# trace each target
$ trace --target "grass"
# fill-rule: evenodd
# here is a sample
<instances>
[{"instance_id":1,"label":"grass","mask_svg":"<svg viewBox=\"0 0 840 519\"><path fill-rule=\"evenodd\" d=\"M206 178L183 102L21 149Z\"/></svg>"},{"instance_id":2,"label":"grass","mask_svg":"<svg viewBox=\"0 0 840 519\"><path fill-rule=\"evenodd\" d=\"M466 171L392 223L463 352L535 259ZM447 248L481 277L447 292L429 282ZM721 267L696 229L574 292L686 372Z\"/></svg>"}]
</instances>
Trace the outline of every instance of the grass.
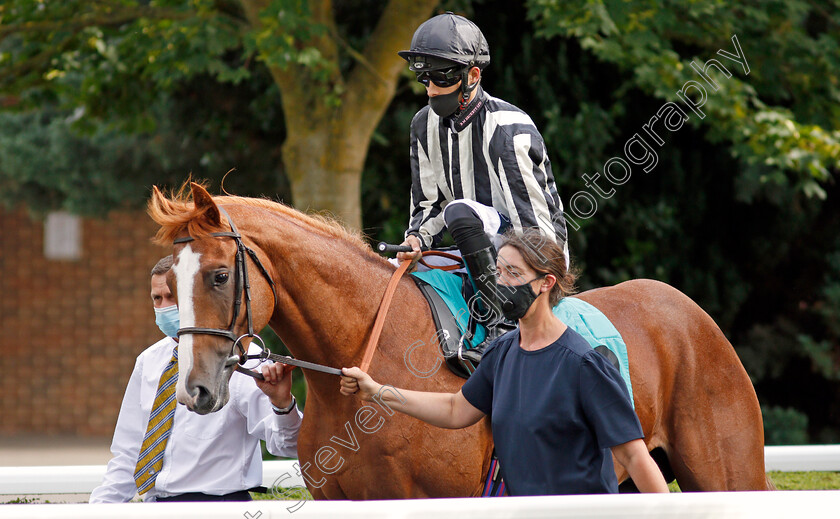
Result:
<instances>
[{"instance_id":1,"label":"grass","mask_svg":"<svg viewBox=\"0 0 840 519\"><path fill-rule=\"evenodd\" d=\"M47 500L43 500L39 497L27 497L23 496L21 497L17 497L13 499L8 501L0 502L0 504L53 504L54 502Z\"/></svg>"},{"instance_id":2,"label":"grass","mask_svg":"<svg viewBox=\"0 0 840 519\"><path fill-rule=\"evenodd\" d=\"M778 490L835 490L840 489L840 472L769 472L768 474Z\"/></svg>"},{"instance_id":3,"label":"grass","mask_svg":"<svg viewBox=\"0 0 840 519\"><path fill-rule=\"evenodd\" d=\"M251 493L252 498L255 500L291 500L296 501L313 500L313 498L307 489L300 487L284 488L278 487L274 487L267 493Z\"/></svg>"},{"instance_id":4,"label":"grass","mask_svg":"<svg viewBox=\"0 0 840 519\"><path fill-rule=\"evenodd\" d=\"M38 500L35 498L19 497L12 500L6 502L3 504L31 504L36 502Z\"/></svg>"},{"instance_id":5,"label":"grass","mask_svg":"<svg viewBox=\"0 0 840 519\"><path fill-rule=\"evenodd\" d=\"M836 490L840 489L840 472L786 472L772 471L767 474L778 490ZM668 485L671 492L681 492L676 480Z\"/></svg>"}]
</instances>

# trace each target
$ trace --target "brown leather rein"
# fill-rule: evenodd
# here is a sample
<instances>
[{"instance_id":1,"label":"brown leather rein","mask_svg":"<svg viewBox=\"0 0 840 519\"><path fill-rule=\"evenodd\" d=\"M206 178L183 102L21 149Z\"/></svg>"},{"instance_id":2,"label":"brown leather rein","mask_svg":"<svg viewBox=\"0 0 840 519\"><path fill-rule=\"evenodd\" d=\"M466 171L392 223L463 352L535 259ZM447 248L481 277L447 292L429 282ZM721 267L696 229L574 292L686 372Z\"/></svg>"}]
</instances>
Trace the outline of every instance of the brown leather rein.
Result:
<instances>
[{"instance_id":1,"label":"brown leather rein","mask_svg":"<svg viewBox=\"0 0 840 519\"><path fill-rule=\"evenodd\" d=\"M277 299L275 284L254 251L243 244L240 235L231 218L224 209L220 207L231 228L230 232L211 233L211 236L235 239L237 247L235 262L234 287L235 296L233 317L228 329L220 329L197 327L180 328L178 332L179 336L186 334L204 334L222 336L232 341L231 354L227 365L237 364L234 370L260 380L264 380L263 375L243 366L250 359L271 360L285 364L336 375L343 375L340 369L301 360L291 357L272 353L258 334L254 333L251 312L251 297L246 256L250 257L270 286L276 305ZM364 371L368 370L377 346L394 293L401 278L412 264L411 260L403 260L398 268L391 277L382 298L360 367ZM428 264L421 258L420 263L429 268L445 270L454 270L462 267L462 259L456 255L440 251L423 251L422 256L437 256L456 261L456 265L434 266ZM233 332L240 309L243 294L245 298L246 306L245 312L248 323L248 333L238 336ZM248 355L241 341L246 337L258 340L261 353L256 355ZM378 245L380 251L409 252L410 248L389 245L382 243ZM185 243L195 240L189 236L174 240L173 244ZM238 356L233 353L238 346L240 352Z\"/></svg>"},{"instance_id":2,"label":"brown leather rein","mask_svg":"<svg viewBox=\"0 0 840 519\"><path fill-rule=\"evenodd\" d=\"M410 260L403 260L398 268L392 276L387 287L380 305L371 335L367 344L361 365L359 366L361 370L366 372L369 368L373 355L376 349L390 304L399 281L412 263ZM439 256L461 262L461 258L455 255L439 251L423 251L422 256ZM432 266L427 264L423 258L419 262L430 268L437 268L443 270L452 270L462 267L458 264L442 266Z\"/></svg>"}]
</instances>

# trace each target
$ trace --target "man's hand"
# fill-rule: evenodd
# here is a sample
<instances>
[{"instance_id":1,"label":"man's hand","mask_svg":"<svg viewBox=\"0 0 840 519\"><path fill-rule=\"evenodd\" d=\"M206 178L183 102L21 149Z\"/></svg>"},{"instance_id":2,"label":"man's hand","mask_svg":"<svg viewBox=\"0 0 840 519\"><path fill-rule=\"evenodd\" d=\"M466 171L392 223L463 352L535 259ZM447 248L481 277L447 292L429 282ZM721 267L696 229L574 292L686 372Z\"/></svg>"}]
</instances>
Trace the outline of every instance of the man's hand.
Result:
<instances>
[{"instance_id":1,"label":"man's hand","mask_svg":"<svg viewBox=\"0 0 840 519\"><path fill-rule=\"evenodd\" d=\"M410 260L414 262L418 261L422 256L421 249L421 243L418 237L414 235L409 235L401 245L404 246L411 246L414 252L401 252L396 255L397 259L401 261L404 260Z\"/></svg>"},{"instance_id":2,"label":"man's hand","mask_svg":"<svg viewBox=\"0 0 840 519\"><path fill-rule=\"evenodd\" d=\"M268 396L272 404L277 407L282 409L287 407L292 403L291 388L293 366L280 363L274 363L270 364L266 363L261 366L261 372L265 380L254 379L256 384L260 390Z\"/></svg>"},{"instance_id":3,"label":"man's hand","mask_svg":"<svg viewBox=\"0 0 840 519\"><path fill-rule=\"evenodd\" d=\"M374 381L369 375L357 367L350 368L342 368L342 374L340 384L340 392L345 395L351 395L356 394L362 401L372 401L373 397L378 394L382 386Z\"/></svg>"}]
</instances>

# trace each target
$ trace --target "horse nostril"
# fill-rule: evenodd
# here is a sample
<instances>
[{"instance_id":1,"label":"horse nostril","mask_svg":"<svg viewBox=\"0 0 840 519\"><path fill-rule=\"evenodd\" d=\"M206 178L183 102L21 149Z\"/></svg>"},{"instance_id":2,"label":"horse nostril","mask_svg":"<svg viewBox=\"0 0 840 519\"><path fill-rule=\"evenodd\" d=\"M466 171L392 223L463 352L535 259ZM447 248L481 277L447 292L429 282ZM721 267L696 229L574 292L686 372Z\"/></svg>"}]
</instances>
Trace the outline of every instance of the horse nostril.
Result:
<instances>
[{"instance_id":1,"label":"horse nostril","mask_svg":"<svg viewBox=\"0 0 840 519\"><path fill-rule=\"evenodd\" d=\"M198 394L198 389L195 387L188 384L187 385L186 383L185 388L187 394L190 398L195 399Z\"/></svg>"},{"instance_id":2,"label":"horse nostril","mask_svg":"<svg viewBox=\"0 0 840 519\"><path fill-rule=\"evenodd\" d=\"M197 397L195 400L195 405L197 409L203 409L207 408L211 405L212 401L212 397L209 391L203 386L197 386Z\"/></svg>"}]
</instances>

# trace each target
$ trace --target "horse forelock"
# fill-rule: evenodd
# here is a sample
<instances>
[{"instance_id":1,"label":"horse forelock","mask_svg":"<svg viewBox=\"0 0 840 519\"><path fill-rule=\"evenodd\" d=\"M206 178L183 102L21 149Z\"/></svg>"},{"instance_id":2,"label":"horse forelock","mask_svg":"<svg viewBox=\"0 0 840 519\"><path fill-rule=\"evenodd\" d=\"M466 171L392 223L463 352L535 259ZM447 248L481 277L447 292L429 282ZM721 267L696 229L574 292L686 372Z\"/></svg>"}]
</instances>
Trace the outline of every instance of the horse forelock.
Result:
<instances>
[{"instance_id":1,"label":"horse forelock","mask_svg":"<svg viewBox=\"0 0 840 519\"><path fill-rule=\"evenodd\" d=\"M197 207L183 186L179 191L166 196L158 192L149 200L147 211L151 217L160 227L154 239L155 243L166 246L171 245L174 239L186 232L195 239L207 236L211 233L228 229L210 223L207 217L208 212L212 211L212 206Z\"/></svg>"}]
</instances>

